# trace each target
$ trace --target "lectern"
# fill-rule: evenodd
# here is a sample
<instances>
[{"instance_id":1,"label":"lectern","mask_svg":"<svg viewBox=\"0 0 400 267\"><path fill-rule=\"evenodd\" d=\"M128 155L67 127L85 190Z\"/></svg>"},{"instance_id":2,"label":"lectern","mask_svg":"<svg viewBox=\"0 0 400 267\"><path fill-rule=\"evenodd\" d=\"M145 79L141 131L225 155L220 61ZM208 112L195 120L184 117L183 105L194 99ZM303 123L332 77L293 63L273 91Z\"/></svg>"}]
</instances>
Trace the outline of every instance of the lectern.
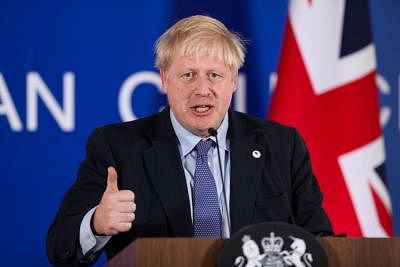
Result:
<instances>
[{"instance_id":1,"label":"lectern","mask_svg":"<svg viewBox=\"0 0 400 267\"><path fill-rule=\"evenodd\" d=\"M108 267L158 267L164 266L185 267L210 267L217 266L217 260L218 254L226 241L225 239L199 238L143 238L135 241L113 258L105 265ZM343 238L325 237L319 239L328 256L329 264L332 267L375 266L400 266L400 238Z\"/></svg>"}]
</instances>

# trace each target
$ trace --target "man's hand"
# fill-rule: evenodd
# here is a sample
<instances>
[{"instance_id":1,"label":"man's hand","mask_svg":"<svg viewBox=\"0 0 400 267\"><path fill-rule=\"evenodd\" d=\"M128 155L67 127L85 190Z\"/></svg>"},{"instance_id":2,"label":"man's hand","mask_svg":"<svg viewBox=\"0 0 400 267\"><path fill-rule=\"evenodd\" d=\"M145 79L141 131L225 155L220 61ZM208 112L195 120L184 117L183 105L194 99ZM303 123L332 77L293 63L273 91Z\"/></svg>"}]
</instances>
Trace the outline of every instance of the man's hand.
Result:
<instances>
[{"instance_id":1,"label":"man's hand","mask_svg":"<svg viewBox=\"0 0 400 267\"><path fill-rule=\"evenodd\" d=\"M135 218L136 205L134 201L135 196L133 192L129 190L119 190L117 182L117 174L114 167L108 167L107 186L99 205L96 210L93 216L93 223L95 234L111 236L123 232L129 231Z\"/></svg>"}]
</instances>

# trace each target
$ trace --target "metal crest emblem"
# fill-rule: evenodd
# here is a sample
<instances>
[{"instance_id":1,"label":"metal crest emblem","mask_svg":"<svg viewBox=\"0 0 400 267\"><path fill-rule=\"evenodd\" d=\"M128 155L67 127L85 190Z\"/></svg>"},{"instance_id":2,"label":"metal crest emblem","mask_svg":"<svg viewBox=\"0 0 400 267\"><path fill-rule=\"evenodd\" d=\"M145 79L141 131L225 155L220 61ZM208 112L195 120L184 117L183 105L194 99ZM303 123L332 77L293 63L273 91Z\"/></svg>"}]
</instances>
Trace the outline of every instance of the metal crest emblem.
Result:
<instances>
[{"instance_id":1,"label":"metal crest emblem","mask_svg":"<svg viewBox=\"0 0 400 267\"><path fill-rule=\"evenodd\" d=\"M288 266L303 267L311 267L313 259L311 253L306 252L306 244L304 240L293 236L289 236L293 241L290 246L291 250L282 250L284 243L283 237L275 236L275 232L270 232L270 236L262 238L261 243L264 253L261 254L257 243L248 235L244 235L242 239L243 242L242 249L244 256L238 256L235 260L234 264L239 267L284 267Z\"/></svg>"},{"instance_id":2,"label":"metal crest emblem","mask_svg":"<svg viewBox=\"0 0 400 267\"><path fill-rule=\"evenodd\" d=\"M319 267L329 267L328 258L323 248L317 238L303 228L285 223L279 222L266 222L245 227L240 230L231 237L225 244L218 256L218 267Z\"/></svg>"}]
</instances>

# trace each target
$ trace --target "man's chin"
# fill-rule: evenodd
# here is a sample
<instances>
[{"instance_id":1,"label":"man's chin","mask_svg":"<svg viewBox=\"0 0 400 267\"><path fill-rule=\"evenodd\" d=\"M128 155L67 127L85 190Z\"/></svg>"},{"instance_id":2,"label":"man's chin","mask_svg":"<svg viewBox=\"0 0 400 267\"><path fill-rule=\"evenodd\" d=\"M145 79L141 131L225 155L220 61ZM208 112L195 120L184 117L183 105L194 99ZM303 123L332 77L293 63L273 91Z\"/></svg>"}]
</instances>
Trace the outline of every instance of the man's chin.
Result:
<instances>
[{"instance_id":1,"label":"man's chin","mask_svg":"<svg viewBox=\"0 0 400 267\"><path fill-rule=\"evenodd\" d=\"M215 128L211 126L211 123L210 126L195 127L190 130L192 133L198 136L203 137L208 137L210 135L208 131L210 127L211 128Z\"/></svg>"},{"instance_id":2,"label":"man's chin","mask_svg":"<svg viewBox=\"0 0 400 267\"><path fill-rule=\"evenodd\" d=\"M218 128L221 122L219 123L215 123L216 119L213 117L193 118L192 116L191 120L192 124L188 125L189 127L189 131L198 136L205 137L209 136L208 130L211 128L219 129Z\"/></svg>"},{"instance_id":3,"label":"man's chin","mask_svg":"<svg viewBox=\"0 0 400 267\"><path fill-rule=\"evenodd\" d=\"M196 135L201 137L205 137L209 136L208 129L210 128L205 129L201 128L203 129L199 129L197 128L191 131L191 132Z\"/></svg>"}]
</instances>

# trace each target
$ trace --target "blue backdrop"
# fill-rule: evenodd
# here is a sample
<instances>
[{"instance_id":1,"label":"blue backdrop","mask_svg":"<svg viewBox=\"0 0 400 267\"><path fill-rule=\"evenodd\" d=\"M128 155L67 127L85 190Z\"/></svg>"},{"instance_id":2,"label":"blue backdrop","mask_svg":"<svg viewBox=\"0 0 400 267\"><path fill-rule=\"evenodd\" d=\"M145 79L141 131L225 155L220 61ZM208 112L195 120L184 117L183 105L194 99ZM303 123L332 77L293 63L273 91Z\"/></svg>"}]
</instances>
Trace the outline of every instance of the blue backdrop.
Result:
<instances>
[{"instance_id":1,"label":"blue backdrop","mask_svg":"<svg viewBox=\"0 0 400 267\"><path fill-rule=\"evenodd\" d=\"M256 0L229 2L212 0L202 1L49 1L0 1L0 165L2 218L0 224L2 231L1 250L3 254L2 260L6 266L49 266L45 253L45 239L47 230L58 208L64 193L75 179L78 165L83 158L86 140L92 129L101 125L147 115L158 111L166 103L166 98L158 91L157 72L153 65L154 60L153 45L158 36L177 19L194 14L208 14L224 21L229 28L239 32L248 40L248 56L241 73L240 95L235 98L235 107L255 115L265 118L268 106L270 77L276 68L287 15L287 1L270 1ZM382 110L385 117L384 131L386 142L387 167L389 187L392 197L396 234L400 233L399 187L400 163L400 123L399 112L400 68L399 1L371 0L370 5L374 38L377 50ZM104 257L97 265L104 263Z\"/></svg>"}]
</instances>

